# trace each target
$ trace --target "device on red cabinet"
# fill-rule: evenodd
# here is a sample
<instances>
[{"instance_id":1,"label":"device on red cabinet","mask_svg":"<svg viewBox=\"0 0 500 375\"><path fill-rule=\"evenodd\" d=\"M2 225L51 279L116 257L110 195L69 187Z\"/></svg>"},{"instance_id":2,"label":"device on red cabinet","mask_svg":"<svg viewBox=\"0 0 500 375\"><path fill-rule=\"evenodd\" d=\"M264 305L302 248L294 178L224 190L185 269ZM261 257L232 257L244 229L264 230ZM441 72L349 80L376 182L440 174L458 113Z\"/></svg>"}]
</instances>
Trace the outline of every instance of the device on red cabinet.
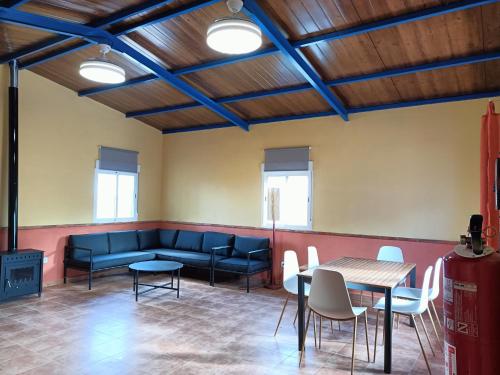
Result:
<instances>
[{"instance_id":1,"label":"device on red cabinet","mask_svg":"<svg viewBox=\"0 0 500 375\"><path fill-rule=\"evenodd\" d=\"M485 246L484 235L482 225L484 218L480 215L471 215L468 232L470 236L461 236L461 243L455 247L453 251L444 258L444 275L443 284L445 341L444 345L445 363L445 375L500 375L500 253L495 249Z\"/></svg>"}]
</instances>

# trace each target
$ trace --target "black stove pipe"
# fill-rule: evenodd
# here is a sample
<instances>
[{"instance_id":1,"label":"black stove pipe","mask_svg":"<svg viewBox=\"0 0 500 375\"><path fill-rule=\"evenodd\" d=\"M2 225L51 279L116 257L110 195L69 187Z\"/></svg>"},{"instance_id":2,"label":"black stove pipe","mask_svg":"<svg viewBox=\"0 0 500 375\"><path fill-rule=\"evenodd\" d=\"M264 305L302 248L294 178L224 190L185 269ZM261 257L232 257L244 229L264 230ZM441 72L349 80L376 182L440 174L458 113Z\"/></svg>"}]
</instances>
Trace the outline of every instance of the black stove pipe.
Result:
<instances>
[{"instance_id":1,"label":"black stove pipe","mask_svg":"<svg viewBox=\"0 0 500 375\"><path fill-rule=\"evenodd\" d=\"M8 251L12 253L16 252L18 243L18 161L18 74L18 65L16 60L9 62L10 70L9 103L9 147L8 156L9 160L8 179Z\"/></svg>"}]
</instances>

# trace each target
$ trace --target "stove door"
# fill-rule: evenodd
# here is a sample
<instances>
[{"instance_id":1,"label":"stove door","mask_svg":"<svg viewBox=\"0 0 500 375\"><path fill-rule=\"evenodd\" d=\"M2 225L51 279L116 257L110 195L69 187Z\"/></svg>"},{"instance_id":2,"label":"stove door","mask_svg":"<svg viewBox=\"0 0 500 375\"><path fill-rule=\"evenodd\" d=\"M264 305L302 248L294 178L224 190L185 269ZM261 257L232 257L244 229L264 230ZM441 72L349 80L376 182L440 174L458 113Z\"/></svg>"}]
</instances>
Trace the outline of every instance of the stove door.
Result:
<instances>
[{"instance_id":1,"label":"stove door","mask_svg":"<svg viewBox=\"0 0 500 375\"><path fill-rule=\"evenodd\" d=\"M18 296L35 293L39 293L40 273L40 265L39 261L31 261L27 262L11 262L3 264L2 269L3 267L2 293L4 298L8 298Z\"/></svg>"}]
</instances>

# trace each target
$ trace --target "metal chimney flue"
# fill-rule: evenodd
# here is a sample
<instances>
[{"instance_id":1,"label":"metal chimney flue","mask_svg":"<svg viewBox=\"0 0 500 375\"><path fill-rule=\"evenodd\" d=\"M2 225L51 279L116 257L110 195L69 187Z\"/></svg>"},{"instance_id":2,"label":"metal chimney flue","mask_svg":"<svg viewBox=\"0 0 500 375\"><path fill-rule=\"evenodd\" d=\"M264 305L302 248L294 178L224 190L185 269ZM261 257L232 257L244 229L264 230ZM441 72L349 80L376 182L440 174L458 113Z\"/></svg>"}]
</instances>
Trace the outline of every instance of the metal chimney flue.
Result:
<instances>
[{"instance_id":1,"label":"metal chimney flue","mask_svg":"<svg viewBox=\"0 0 500 375\"><path fill-rule=\"evenodd\" d=\"M10 72L9 101L9 144L8 157L9 161L8 178L8 251L12 253L17 252L18 242L18 155L18 65L16 60L9 62Z\"/></svg>"}]
</instances>

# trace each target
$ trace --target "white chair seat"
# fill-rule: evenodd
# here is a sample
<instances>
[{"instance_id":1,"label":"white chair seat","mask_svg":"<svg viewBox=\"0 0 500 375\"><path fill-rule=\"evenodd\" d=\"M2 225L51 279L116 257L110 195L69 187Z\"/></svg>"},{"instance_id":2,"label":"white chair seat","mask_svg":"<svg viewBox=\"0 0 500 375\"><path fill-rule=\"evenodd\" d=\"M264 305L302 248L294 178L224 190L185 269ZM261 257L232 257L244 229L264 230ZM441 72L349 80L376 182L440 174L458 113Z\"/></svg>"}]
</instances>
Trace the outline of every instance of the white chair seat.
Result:
<instances>
[{"instance_id":1,"label":"white chair seat","mask_svg":"<svg viewBox=\"0 0 500 375\"><path fill-rule=\"evenodd\" d=\"M327 318L330 318L334 320L344 320L353 319L366 311L368 309L365 307L354 307L353 305L352 309L352 313L350 312L334 310L329 310L317 308L314 309L315 312Z\"/></svg>"},{"instance_id":2,"label":"white chair seat","mask_svg":"<svg viewBox=\"0 0 500 375\"><path fill-rule=\"evenodd\" d=\"M424 309L420 308L420 300L412 300L397 298L392 298L392 309L393 313L410 314L420 314L426 311L424 307ZM373 308L379 310L385 310L385 296L377 301Z\"/></svg>"},{"instance_id":3,"label":"white chair seat","mask_svg":"<svg viewBox=\"0 0 500 375\"><path fill-rule=\"evenodd\" d=\"M397 288L392 292L393 297L396 297L408 299L412 299L417 300L421 298L422 290L418 288L400 287ZM432 295L432 287L429 291L429 295Z\"/></svg>"}]
</instances>

